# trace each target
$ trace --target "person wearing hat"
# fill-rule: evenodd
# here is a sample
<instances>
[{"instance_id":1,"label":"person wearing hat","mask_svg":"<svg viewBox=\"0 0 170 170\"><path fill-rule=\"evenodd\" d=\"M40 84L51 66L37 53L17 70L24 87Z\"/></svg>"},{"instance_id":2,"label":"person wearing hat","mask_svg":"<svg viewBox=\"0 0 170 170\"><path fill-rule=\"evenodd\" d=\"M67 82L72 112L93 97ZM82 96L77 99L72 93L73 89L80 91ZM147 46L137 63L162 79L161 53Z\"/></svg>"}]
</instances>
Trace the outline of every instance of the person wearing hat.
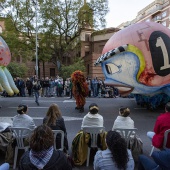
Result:
<instances>
[{"instance_id":1,"label":"person wearing hat","mask_svg":"<svg viewBox=\"0 0 170 170\"><path fill-rule=\"evenodd\" d=\"M102 127L104 123L103 116L102 116L98 113L99 109L98 105L95 103L91 103L93 104L90 104L89 108L89 112L84 116L81 127L88 126Z\"/></svg>"}]
</instances>

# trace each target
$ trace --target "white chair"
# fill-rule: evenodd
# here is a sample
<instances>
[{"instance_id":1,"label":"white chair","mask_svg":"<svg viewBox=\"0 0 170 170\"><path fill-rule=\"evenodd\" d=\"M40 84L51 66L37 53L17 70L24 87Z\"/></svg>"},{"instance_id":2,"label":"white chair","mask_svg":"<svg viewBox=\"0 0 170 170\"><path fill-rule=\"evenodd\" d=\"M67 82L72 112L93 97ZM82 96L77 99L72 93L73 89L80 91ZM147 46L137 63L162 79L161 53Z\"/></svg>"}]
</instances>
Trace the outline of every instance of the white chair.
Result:
<instances>
[{"instance_id":1,"label":"white chair","mask_svg":"<svg viewBox=\"0 0 170 170\"><path fill-rule=\"evenodd\" d=\"M169 129L165 131L164 134L163 148L163 149L167 149L166 144L167 146L168 138L169 134L170 136L170 129ZM156 147L152 146L151 151L149 155L151 156L155 148Z\"/></svg>"},{"instance_id":2,"label":"white chair","mask_svg":"<svg viewBox=\"0 0 170 170\"><path fill-rule=\"evenodd\" d=\"M137 128L129 129L125 129L117 128L113 130L116 131L119 133L120 133L120 134L124 139L125 137L126 143L127 141L127 146L128 146L131 134L132 135L136 135L136 131L139 130Z\"/></svg>"},{"instance_id":3,"label":"white chair","mask_svg":"<svg viewBox=\"0 0 170 170\"><path fill-rule=\"evenodd\" d=\"M59 134L61 134L61 148L59 150L63 151L64 149L64 131L60 130L52 130L54 134L54 149L57 150L56 145L56 136Z\"/></svg>"},{"instance_id":4,"label":"white chair","mask_svg":"<svg viewBox=\"0 0 170 170\"><path fill-rule=\"evenodd\" d=\"M29 144L28 146L24 146L24 138L28 138L30 135L32 131L32 130L28 128L16 127L9 127L9 128L11 132L12 134L13 132L13 136L16 140L16 144L14 154L14 160L13 169L17 168L16 167L18 152L19 149L25 150L25 153L29 148ZM28 136L25 136L25 132L27 135Z\"/></svg>"},{"instance_id":5,"label":"white chair","mask_svg":"<svg viewBox=\"0 0 170 170\"><path fill-rule=\"evenodd\" d=\"M95 148L99 149L97 146L97 138L98 134L102 133L105 129L104 127L91 127L86 126L82 127L83 132L88 133L90 134L91 146L89 147L88 145L88 149L87 158L86 165L88 168L89 164L90 152L91 148Z\"/></svg>"}]
</instances>

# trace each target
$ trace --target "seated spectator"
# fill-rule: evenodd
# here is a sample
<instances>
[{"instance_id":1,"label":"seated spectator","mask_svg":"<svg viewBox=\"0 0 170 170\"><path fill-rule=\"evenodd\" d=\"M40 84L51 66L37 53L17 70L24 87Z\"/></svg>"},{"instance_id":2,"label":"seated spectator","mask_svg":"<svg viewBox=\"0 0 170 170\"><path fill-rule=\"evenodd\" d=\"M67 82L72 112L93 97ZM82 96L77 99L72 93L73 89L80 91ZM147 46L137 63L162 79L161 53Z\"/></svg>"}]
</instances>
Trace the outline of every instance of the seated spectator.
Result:
<instances>
[{"instance_id":1,"label":"seated spectator","mask_svg":"<svg viewBox=\"0 0 170 170\"><path fill-rule=\"evenodd\" d=\"M10 166L8 163L4 163L0 165L0 170L9 170Z\"/></svg>"},{"instance_id":2,"label":"seated spectator","mask_svg":"<svg viewBox=\"0 0 170 170\"><path fill-rule=\"evenodd\" d=\"M12 125L13 127L17 127L30 128L28 129L34 130L36 126L35 125L34 121L28 114L27 116L28 106L24 104L20 104L17 109L17 113L18 113L17 115L13 117L13 121ZM10 162L8 163L13 164L13 159L14 153L13 155L14 149L16 145L17 144L16 139L11 138L7 147L7 149L5 158L6 162ZM24 139L25 137L24 144L27 146L29 142L29 140L28 136L30 135L28 131L26 129L23 133Z\"/></svg>"},{"instance_id":3,"label":"seated spectator","mask_svg":"<svg viewBox=\"0 0 170 170\"><path fill-rule=\"evenodd\" d=\"M138 170L170 170L170 149L165 149L167 150L155 151L153 152L151 156L152 158L149 157L144 155L140 155L139 158L138 166Z\"/></svg>"},{"instance_id":4,"label":"seated spectator","mask_svg":"<svg viewBox=\"0 0 170 170\"><path fill-rule=\"evenodd\" d=\"M64 133L64 146L65 151L68 150L68 146L67 133L65 125L64 120L57 104L52 104L49 108L46 114L46 116L43 120L43 124L45 124L51 128L53 130L62 130ZM56 146L57 148L61 148L61 142L60 144L61 136L59 133L56 138Z\"/></svg>"},{"instance_id":5,"label":"seated spectator","mask_svg":"<svg viewBox=\"0 0 170 170\"><path fill-rule=\"evenodd\" d=\"M134 125L134 121L129 117L130 113L130 109L126 107L121 107L119 110L119 116L117 116L116 120L115 120L113 125L112 130L113 131L118 128L119 129L131 129L135 128ZM130 137L130 139L128 145L128 149L131 149L132 155L135 162L139 161L138 160L138 156L143 153L143 143L141 139L139 138L135 132L133 132Z\"/></svg>"},{"instance_id":6,"label":"seated spectator","mask_svg":"<svg viewBox=\"0 0 170 170\"><path fill-rule=\"evenodd\" d=\"M170 129L170 102L168 102L165 106L165 113L164 113L159 116L158 117L155 124L154 128L154 132L149 131L148 133L147 131L147 135L152 141L152 145L157 148L161 148L163 147L164 133L166 130ZM168 148L170 148L170 142L168 142L167 145ZM168 141L170 141L170 137L168 137Z\"/></svg>"},{"instance_id":7,"label":"seated spectator","mask_svg":"<svg viewBox=\"0 0 170 170\"><path fill-rule=\"evenodd\" d=\"M54 150L54 136L52 130L48 126L44 125L41 125L36 128L31 136L30 141L30 151L25 152L20 161L19 166L19 170L37 169L50 170L56 169L65 170L71 170L72 168L66 156L62 151L58 150Z\"/></svg>"},{"instance_id":8,"label":"seated spectator","mask_svg":"<svg viewBox=\"0 0 170 170\"><path fill-rule=\"evenodd\" d=\"M27 114L28 108L28 106L24 104L20 104L17 109L17 113L18 113L17 115L13 117L13 127L23 127L28 128L32 130L34 130L36 126L35 125L33 118L32 118ZM26 130L24 134L26 137L28 134L28 133Z\"/></svg>"},{"instance_id":9,"label":"seated spectator","mask_svg":"<svg viewBox=\"0 0 170 170\"><path fill-rule=\"evenodd\" d=\"M90 136L88 133L84 133L81 129L76 135L72 142L72 157L75 165L81 165L86 161L87 155L88 147L90 144ZM81 128L82 130L84 126L95 127L103 127L103 117L99 114L98 113L99 109L97 105L98 104L92 103L89 107L89 113L85 115L82 122ZM105 140L106 132L104 131L102 131L98 137L98 142L97 140L98 146L102 150L106 149L106 145Z\"/></svg>"},{"instance_id":10,"label":"seated spectator","mask_svg":"<svg viewBox=\"0 0 170 170\"><path fill-rule=\"evenodd\" d=\"M134 127L134 121L129 117L130 113L130 109L126 107L121 107L119 110L119 116L117 116L116 120L114 122L112 129L113 130L117 128L124 129L133 129Z\"/></svg>"},{"instance_id":11,"label":"seated spectator","mask_svg":"<svg viewBox=\"0 0 170 170\"><path fill-rule=\"evenodd\" d=\"M84 116L81 127L86 126L95 126L102 127L104 123L103 118L103 116L102 116L98 113L99 109L98 105L95 103L91 103L93 104L90 104L89 108L89 112Z\"/></svg>"},{"instance_id":12,"label":"seated spectator","mask_svg":"<svg viewBox=\"0 0 170 170\"><path fill-rule=\"evenodd\" d=\"M127 149L127 145L125 139L121 137L121 136L118 132L114 131L108 131L107 135L106 136L106 143L108 148L106 150L102 151L97 151L94 160L94 169L97 170L107 169L110 170L120 170L118 169L127 170L134 170L134 161L130 150Z\"/></svg>"}]
</instances>

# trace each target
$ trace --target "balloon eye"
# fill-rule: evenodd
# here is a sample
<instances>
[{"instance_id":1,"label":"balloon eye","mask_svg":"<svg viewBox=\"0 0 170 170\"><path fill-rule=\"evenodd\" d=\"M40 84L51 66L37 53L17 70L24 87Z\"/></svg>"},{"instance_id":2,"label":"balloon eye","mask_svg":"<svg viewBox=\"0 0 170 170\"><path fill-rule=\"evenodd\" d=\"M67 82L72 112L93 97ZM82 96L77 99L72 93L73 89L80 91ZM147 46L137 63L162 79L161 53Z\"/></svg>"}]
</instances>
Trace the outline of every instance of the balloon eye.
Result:
<instances>
[{"instance_id":1,"label":"balloon eye","mask_svg":"<svg viewBox=\"0 0 170 170\"><path fill-rule=\"evenodd\" d=\"M122 66L118 66L112 63L109 63L105 65L106 70L108 74L113 74L121 71L120 68Z\"/></svg>"}]
</instances>

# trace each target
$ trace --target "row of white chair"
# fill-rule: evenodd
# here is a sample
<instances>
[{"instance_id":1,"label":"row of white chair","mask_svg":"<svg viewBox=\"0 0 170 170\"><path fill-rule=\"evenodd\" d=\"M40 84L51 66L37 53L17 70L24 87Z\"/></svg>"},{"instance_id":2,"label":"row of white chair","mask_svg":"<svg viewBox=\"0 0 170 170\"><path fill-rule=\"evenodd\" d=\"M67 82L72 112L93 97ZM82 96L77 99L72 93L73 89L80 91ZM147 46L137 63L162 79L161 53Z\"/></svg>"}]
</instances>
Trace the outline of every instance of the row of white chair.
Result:
<instances>
[{"instance_id":1,"label":"row of white chair","mask_svg":"<svg viewBox=\"0 0 170 170\"><path fill-rule=\"evenodd\" d=\"M16 167L16 161L17 163L18 150L20 149L24 149L26 152L29 148L29 146L24 146L24 137L23 133L26 129L27 131L27 133L31 134L32 132L30 129L26 128L14 127L10 127L11 132L14 133L15 138L17 142L17 144L15 148L14 161L13 169L17 168ZM82 128L85 133L89 133L90 135L91 142L91 146L88 146L88 150L87 157L86 166L90 166L89 165L90 152L91 148L95 148L100 149L97 145L97 138L98 134L105 130L105 128L103 127L89 127L87 126ZM139 129L135 128L133 129L115 129L115 131L119 132L124 139L125 137L125 139L128 145L130 138L130 137L133 133L135 135L137 130ZM61 134L61 148L58 150L63 150L64 148L64 132L61 130L53 130L54 134L54 147L56 150L56 143L55 141L57 134ZM170 133L170 129L166 131L165 130L164 137L164 141L163 148L165 149L166 147L168 135ZM151 155L154 149L154 147L152 147L150 154Z\"/></svg>"},{"instance_id":2,"label":"row of white chair","mask_svg":"<svg viewBox=\"0 0 170 170\"><path fill-rule=\"evenodd\" d=\"M25 146L24 144L25 132L27 133L27 137L31 137L30 136L32 132L33 131L27 128L15 127L10 127L11 134L12 132L14 137L15 137L16 141L17 145L16 143L14 154L14 160L13 169L17 168L16 167L17 160L18 154L18 150L20 149L25 150L25 152L29 149L29 145ZM57 134L61 134L61 147L62 148L58 149L63 151L64 147L64 132L61 130L53 130L54 136L54 149L56 149L56 143L55 141Z\"/></svg>"}]
</instances>

